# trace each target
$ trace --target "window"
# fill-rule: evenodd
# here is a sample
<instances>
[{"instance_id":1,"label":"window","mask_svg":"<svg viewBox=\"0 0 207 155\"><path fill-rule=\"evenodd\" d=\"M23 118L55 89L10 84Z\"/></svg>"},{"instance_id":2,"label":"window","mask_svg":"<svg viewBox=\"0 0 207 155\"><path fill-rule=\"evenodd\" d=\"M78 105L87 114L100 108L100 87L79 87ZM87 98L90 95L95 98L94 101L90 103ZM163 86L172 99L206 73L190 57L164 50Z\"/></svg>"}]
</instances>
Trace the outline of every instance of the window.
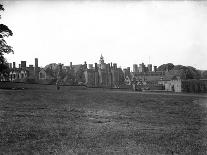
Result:
<instances>
[{"instance_id":1,"label":"window","mask_svg":"<svg viewBox=\"0 0 207 155\"><path fill-rule=\"evenodd\" d=\"M44 79L45 77L45 75L44 74L40 72L40 79Z\"/></svg>"}]
</instances>

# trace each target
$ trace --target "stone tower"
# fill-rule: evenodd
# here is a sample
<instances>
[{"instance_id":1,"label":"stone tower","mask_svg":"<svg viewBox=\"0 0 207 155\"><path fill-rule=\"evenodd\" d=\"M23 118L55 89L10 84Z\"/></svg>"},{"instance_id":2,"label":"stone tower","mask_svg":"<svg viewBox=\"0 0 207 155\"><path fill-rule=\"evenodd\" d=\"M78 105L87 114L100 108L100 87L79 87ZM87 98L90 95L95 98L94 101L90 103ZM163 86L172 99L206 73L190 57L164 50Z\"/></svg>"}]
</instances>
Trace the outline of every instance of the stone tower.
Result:
<instances>
[{"instance_id":1,"label":"stone tower","mask_svg":"<svg viewBox=\"0 0 207 155\"><path fill-rule=\"evenodd\" d=\"M104 64L104 56L103 58L102 53L99 61L100 66L102 64Z\"/></svg>"}]
</instances>

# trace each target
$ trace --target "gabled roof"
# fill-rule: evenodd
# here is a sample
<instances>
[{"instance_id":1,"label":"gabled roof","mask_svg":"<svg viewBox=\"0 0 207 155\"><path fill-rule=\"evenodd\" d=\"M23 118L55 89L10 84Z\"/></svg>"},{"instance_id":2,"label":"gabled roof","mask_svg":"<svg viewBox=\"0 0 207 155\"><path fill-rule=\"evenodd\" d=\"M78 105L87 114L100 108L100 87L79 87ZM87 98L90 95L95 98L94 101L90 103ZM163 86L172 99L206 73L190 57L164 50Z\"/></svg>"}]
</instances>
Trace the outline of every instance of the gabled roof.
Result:
<instances>
[{"instance_id":1,"label":"gabled roof","mask_svg":"<svg viewBox=\"0 0 207 155\"><path fill-rule=\"evenodd\" d=\"M45 72L47 71L43 68L40 68L40 71L45 71Z\"/></svg>"},{"instance_id":2,"label":"gabled roof","mask_svg":"<svg viewBox=\"0 0 207 155\"><path fill-rule=\"evenodd\" d=\"M51 70L43 68L41 68L39 72L43 71L49 76L53 76L53 72Z\"/></svg>"}]
</instances>

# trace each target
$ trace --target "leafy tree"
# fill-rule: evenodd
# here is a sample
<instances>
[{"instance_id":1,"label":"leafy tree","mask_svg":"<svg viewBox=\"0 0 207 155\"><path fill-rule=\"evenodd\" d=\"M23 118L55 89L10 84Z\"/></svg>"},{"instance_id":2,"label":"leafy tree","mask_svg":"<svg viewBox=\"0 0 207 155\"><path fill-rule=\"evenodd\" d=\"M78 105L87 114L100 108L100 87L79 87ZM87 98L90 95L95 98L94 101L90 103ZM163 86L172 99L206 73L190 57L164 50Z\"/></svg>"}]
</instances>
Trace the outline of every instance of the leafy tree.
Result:
<instances>
[{"instance_id":1,"label":"leafy tree","mask_svg":"<svg viewBox=\"0 0 207 155\"><path fill-rule=\"evenodd\" d=\"M168 70L170 74L174 74L178 76L180 76L181 79L200 79L201 77L201 72L195 68L190 66L176 65L171 64L173 63L167 63L169 64L164 64L158 67L158 70L161 71L166 71Z\"/></svg>"},{"instance_id":2,"label":"leafy tree","mask_svg":"<svg viewBox=\"0 0 207 155\"><path fill-rule=\"evenodd\" d=\"M57 77L59 70L59 64L53 63L46 65L44 68L52 77L57 78Z\"/></svg>"},{"instance_id":3,"label":"leafy tree","mask_svg":"<svg viewBox=\"0 0 207 155\"><path fill-rule=\"evenodd\" d=\"M176 65L175 67L174 65L174 70L180 70L182 74L184 79L199 79L201 77L200 70L199 72L196 68L189 66Z\"/></svg>"},{"instance_id":4,"label":"leafy tree","mask_svg":"<svg viewBox=\"0 0 207 155\"><path fill-rule=\"evenodd\" d=\"M57 77L55 73L54 70L53 70L50 68L46 68L46 72L51 76L54 78L58 78Z\"/></svg>"},{"instance_id":5,"label":"leafy tree","mask_svg":"<svg viewBox=\"0 0 207 155\"><path fill-rule=\"evenodd\" d=\"M5 25L4 24L0 24L0 73L1 77L3 75L4 77L8 77L9 73L8 65L6 64L7 62L4 56L4 54L14 53L13 52L12 47L8 45L6 41L5 42L5 37L8 37L13 35L12 31ZM4 11L3 5L0 4L0 11ZM0 18L1 20L1 16L0 14Z\"/></svg>"},{"instance_id":6,"label":"leafy tree","mask_svg":"<svg viewBox=\"0 0 207 155\"><path fill-rule=\"evenodd\" d=\"M201 77L201 72L195 68L190 66L187 66L187 68L189 71L189 73L192 79L200 79Z\"/></svg>"},{"instance_id":7,"label":"leafy tree","mask_svg":"<svg viewBox=\"0 0 207 155\"><path fill-rule=\"evenodd\" d=\"M71 70L69 71L68 72L67 70L66 75L63 80L64 82L65 83L70 85L74 85L75 83L75 76L73 71Z\"/></svg>"},{"instance_id":8,"label":"leafy tree","mask_svg":"<svg viewBox=\"0 0 207 155\"><path fill-rule=\"evenodd\" d=\"M163 71L172 70L174 67L175 66L171 63L166 63L168 64L164 64L158 67L158 71Z\"/></svg>"},{"instance_id":9,"label":"leafy tree","mask_svg":"<svg viewBox=\"0 0 207 155\"><path fill-rule=\"evenodd\" d=\"M207 71L204 71L202 74L202 78L207 79Z\"/></svg>"}]
</instances>

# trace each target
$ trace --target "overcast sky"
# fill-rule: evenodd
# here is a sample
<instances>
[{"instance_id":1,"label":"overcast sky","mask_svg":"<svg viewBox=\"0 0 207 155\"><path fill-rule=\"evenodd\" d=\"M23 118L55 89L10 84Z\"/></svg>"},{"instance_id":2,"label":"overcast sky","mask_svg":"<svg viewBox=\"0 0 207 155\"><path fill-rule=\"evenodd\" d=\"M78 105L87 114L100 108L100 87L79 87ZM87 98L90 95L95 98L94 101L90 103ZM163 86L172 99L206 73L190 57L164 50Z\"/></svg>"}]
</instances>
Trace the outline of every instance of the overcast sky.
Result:
<instances>
[{"instance_id":1,"label":"overcast sky","mask_svg":"<svg viewBox=\"0 0 207 155\"><path fill-rule=\"evenodd\" d=\"M34 57L39 58L39 65L44 66L50 63L62 63L67 66L71 60L75 64L79 64L87 61L88 64L98 62L102 52L106 62L111 62L116 63L123 68L129 66L130 68L134 64L139 64L143 62L146 64L151 63L158 66L164 63L172 62L176 65L181 64L195 67L199 69L207 69L207 2L202 1L198 2L190 1L124 1L80 1L76 2L72 1L60 1L56 0L50 1L34 1L3 1L5 10L2 14L2 18L0 22L9 26L12 30L14 35L6 40L13 48L15 53L6 56L9 61L18 63L22 60L27 61L27 65L34 64Z\"/></svg>"}]
</instances>

